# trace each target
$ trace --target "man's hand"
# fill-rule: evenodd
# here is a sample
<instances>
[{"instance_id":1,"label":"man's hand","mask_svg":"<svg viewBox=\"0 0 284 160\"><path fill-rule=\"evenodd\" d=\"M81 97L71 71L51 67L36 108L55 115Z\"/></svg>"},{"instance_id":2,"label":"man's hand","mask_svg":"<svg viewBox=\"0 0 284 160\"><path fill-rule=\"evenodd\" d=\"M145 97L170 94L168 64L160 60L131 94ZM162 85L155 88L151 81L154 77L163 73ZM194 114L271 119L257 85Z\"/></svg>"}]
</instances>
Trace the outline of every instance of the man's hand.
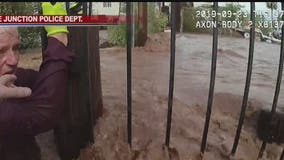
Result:
<instances>
[{"instance_id":1,"label":"man's hand","mask_svg":"<svg viewBox=\"0 0 284 160\"><path fill-rule=\"evenodd\" d=\"M14 81L18 78L14 75L10 74L8 74L0 76L0 100L7 98L21 98L26 97L31 95L31 89L26 87L18 87L14 85Z\"/></svg>"},{"instance_id":2,"label":"man's hand","mask_svg":"<svg viewBox=\"0 0 284 160\"><path fill-rule=\"evenodd\" d=\"M66 34L68 33L67 26L46 26L44 27L47 33L47 36L56 38L57 39L62 42L66 47L67 43L67 36ZM65 10L62 2L57 2L53 5L49 2L42 2L42 14L45 15L67 15L67 14L66 10Z\"/></svg>"}]
</instances>

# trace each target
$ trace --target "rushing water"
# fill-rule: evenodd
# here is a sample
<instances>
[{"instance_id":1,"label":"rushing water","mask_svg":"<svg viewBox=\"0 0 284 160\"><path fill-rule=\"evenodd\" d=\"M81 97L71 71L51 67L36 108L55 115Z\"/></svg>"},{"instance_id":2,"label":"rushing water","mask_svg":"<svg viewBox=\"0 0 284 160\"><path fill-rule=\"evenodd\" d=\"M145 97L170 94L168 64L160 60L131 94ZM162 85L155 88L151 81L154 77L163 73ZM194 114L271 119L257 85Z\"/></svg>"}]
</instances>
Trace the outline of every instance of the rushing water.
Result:
<instances>
[{"instance_id":1,"label":"rushing water","mask_svg":"<svg viewBox=\"0 0 284 160\"><path fill-rule=\"evenodd\" d=\"M177 34L176 47L173 116L173 122L172 137L171 144L176 147L182 159L189 159L185 155L193 153L199 153L201 136L203 129L205 113L206 109L200 107L206 107L208 95L209 82L211 65L212 45L212 35L182 34ZM148 140L162 144L164 139L167 110L167 101L169 85L170 58L169 49L169 34L161 34L147 42L147 46L140 48L134 48L132 56L132 87L133 127L134 145L140 145ZM216 80L213 108L208 141L211 147L210 152L205 154L212 159L222 159L218 152L229 152L233 143L236 127L238 120L245 83L249 48L249 39L229 37L219 37ZM260 141L256 141L252 137L256 136L254 129L256 120L256 111L260 107L270 108L273 100L278 69L280 50L280 45L257 41L256 40L255 47L252 76L249 98L251 102L247 110L246 119L243 128L237 155L246 157L242 159L256 159L257 154L260 146ZM125 48L112 48L101 50L101 64L102 84L104 103L108 114L103 122L102 128L110 135L109 130L118 126L124 126L123 131L126 130L126 71L126 52ZM284 102L283 91L282 85L278 102L279 106L283 106ZM110 139L111 144L116 144L122 137ZM280 149L271 149L276 156L280 153ZM118 135L119 131L114 130L114 135ZM108 144L103 139L101 144ZM145 147L148 152L153 150ZM102 148L106 148L105 145L101 145ZM220 150L214 150L218 148L222 146ZM103 131L101 135L105 134ZM278 159L273 157L271 159Z\"/></svg>"},{"instance_id":2,"label":"rushing water","mask_svg":"<svg viewBox=\"0 0 284 160\"><path fill-rule=\"evenodd\" d=\"M184 103L176 103L174 110L172 136L174 136L171 142L178 150L181 156L189 151L199 151L200 143L204 120L205 113L199 113L198 110L185 110L182 104L189 106L193 104L204 104L200 106L206 106L208 93L211 64L212 46L212 35L178 34L176 42L176 56L174 98ZM133 105L133 123L134 127L133 136L141 142L150 139L163 142L164 134L163 136L166 119L166 112L169 81L170 58L169 53L169 34L167 35L158 37L162 42L149 43L143 48L137 48L133 49L132 62L132 83ZM98 137L95 141L99 147L101 141L107 154L114 152L112 146L117 146L118 142L122 137L111 136L118 135L117 126L124 126L123 132L126 129L126 120L122 116L126 111L126 50L121 48L101 49L101 73L104 104L106 111L103 121L100 122L101 129L104 136L111 135L108 143L106 139ZM226 37L219 37L216 80L214 102L223 109L230 108L229 112L234 111L239 114L241 101L244 90L249 48L249 39ZM256 41L255 47L252 76L249 98L253 98L263 103L266 108L270 108L273 100L278 69L280 50L280 45ZM238 116L233 119L229 119L219 114L212 123L209 135L208 142L216 148L225 140L228 149L231 147ZM241 140L238 155L242 155L246 157L245 159L256 159L249 156L256 157L258 150L254 141L247 144ZM49 148L47 144L52 141L45 138L41 138L42 144L43 155L49 157L55 155L55 149ZM278 103L280 107L284 105L283 80ZM220 122L226 130L214 126L214 122ZM206 155L214 156L215 149ZM244 129L241 136L248 137L248 134L244 135ZM111 152L106 149L110 146ZM259 103L254 103L257 108ZM281 151L275 151L277 154ZM216 113L215 109L212 113ZM118 155L123 155L123 152ZM219 139L220 136L224 138Z\"/></svg>"},{"instance_id":3,"label":"rushing water","mask_svg":"<svg viewBox=\"0 0 284 160\"><path fill-rule=\"evenodd\" d=\"M212 46L212 36L199 34L178 34L176 42L175 79L174 96L189 105L198 103L207 104L211 64ZM215 89L215 93L226 93L243 96L244 91L248 59L249 47L249 39L230 37L219 37L217 65ZM139 92L144 89L151 87L153 94L167 95L169 83L169 50L164 49L154 45L151 50L159 49L156 51L149 52L142 49L134 49L132 58L133 60L132 64L133 84L134 94ZM280 51L280 45L263 42L256 40L255 44L252 77L249 97L262 102L269 108L271 107L275 90L276 81L278 70ZM114 93L117 87L118 92L121 96L121 91L125 89L126 75L126 63L125 50L112 53L109 51L103 51L101 55L102 73L105 83L108 87L102 87L111 89ZM282 88L280 92L278 103L280 107L284 105L283 82L282 80ZM114 81L110 81L114 76L118 77ZM169 46L164 46L164 48L169 48ZM109 87L110 84L113 88Z\"/></svg>"},{"instance_id":4,"label":"rushing water","mask_svg":"<svg viewBox=\"0 0 284 160\"><path fill-rule=\"evenodd\" d=\"M227 37L219 37L218 51L215 92L226 92L238 95L243 95L246 77L249 48L249 40L247 39ZM209 86L209 81L212 51L212 37L207 35L180 35L177 39L177 75L184 75L192 84L201 88ZM256 41L255 44L251 84L249 97L254 98L267 103L268 107L272 104L278 71L280 51L280 44L272 44L265 42ZM281 89L278 102L279 106L283 106L284 103L283 90ZM183 81L178 79L176 82ZM283 80L282 82L282 87L283 89Z\"/></svg>"}]
</instances>

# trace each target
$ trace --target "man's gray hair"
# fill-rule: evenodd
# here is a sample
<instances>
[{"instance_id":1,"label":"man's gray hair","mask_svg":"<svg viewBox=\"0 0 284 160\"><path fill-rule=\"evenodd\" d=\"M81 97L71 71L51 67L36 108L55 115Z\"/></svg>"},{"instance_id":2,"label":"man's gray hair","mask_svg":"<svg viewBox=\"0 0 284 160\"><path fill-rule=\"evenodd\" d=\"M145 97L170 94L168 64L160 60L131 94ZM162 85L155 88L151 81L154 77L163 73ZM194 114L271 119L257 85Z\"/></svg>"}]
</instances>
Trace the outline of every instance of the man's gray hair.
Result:
<instances>
[{"instance_id":1,"label":"man's gray hair","mask_svg":"<svg viewBox=\"0 0 284 160\"><path fill-rule=\"evenodd\" d=\"M12 34L13 33L17 33L18 35L18 27L0 27L0 34L4 33L8 33Z\"/></svg>"}]
</instances>

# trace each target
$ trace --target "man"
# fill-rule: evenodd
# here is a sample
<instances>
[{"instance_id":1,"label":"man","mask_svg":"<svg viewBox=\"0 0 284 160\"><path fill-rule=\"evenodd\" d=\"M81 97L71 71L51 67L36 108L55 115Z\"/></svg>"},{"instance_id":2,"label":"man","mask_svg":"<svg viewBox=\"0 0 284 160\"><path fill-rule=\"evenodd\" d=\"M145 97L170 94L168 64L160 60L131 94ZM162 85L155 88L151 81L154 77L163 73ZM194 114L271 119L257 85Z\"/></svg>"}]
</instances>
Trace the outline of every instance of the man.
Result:
<instances>
[{"instance_id":1,"label":"man","mask_svg":"<svg viewBox=\"0 0 284 160\"><path fill-rule=\"evenodd\" d=\"M40 160L40 151L35 142L35 136L43 132L50 130L56 126L61 115L64 101L67 79L67 67L73 58L73 54L66 48L67 42L67 35L68 31L66 26L45 26L47 32L48 40L48 45L42 56L43 61L38 72L30 69L17 68L18 60L18 56L19 36L16 28L2 27L0 29L0 102L0 160ZM43 15L62 15L67 14L61 2L54 5L45 1L42 5Z\"/></svg>"}]
</instances>

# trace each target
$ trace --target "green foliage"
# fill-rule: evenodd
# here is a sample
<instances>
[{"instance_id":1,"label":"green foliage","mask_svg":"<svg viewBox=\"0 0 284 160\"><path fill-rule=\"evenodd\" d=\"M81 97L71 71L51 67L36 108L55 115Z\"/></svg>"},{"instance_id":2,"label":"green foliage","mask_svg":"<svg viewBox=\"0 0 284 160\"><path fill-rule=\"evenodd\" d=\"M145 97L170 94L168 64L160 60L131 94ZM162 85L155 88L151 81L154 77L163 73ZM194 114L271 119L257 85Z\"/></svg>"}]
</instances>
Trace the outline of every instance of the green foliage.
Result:
<instances>
[{"instance_id":1,"label":"green foliage","mask_svg":"<svg viewBox=\"0 0 284 160\"><path fill-rule=\"evenodd\" d=\"M148 33L152 33L163 32L168 22L168 20L167 16L161 13L158 13L156 12L154 3L148 3L148 18L147 16L148 22L147 27ZM121 46L125 46L126 44L126 25L124 24L125 25L111 26L110 26L107 28L108 32L108 38L110 42L111 43L115 45ZM135 25L135 29L134 38L136 39L138 29L136 28L139 26ZM134 5L133 8L134 12L137 13L137 9L138 9L137 5Z\"/></svg>"},{"instance_id":2,"label":"green foliage","mask_svg":"<svg viewBox=\"0 0 284 160\"><path fill-rule=\"evenodd\" d=\"M153 3L148 3L148 28L147 28L149 33L152 33L163 32L166 27L167 23L168 23L168 19L167 15L166 15L162 13L157 13L157 11L155 9L155 4Z\"/></svg>"},{"instance_id":3,"label":"green foliage","mask_svg":"<svg viewBox=\"0 0 284 160\"><path fill-rule=\"evenodd\" d=\"M206 20L205 18L201 17L197 17L196 15L196 11L200 11L200 9L198 8L185 8L183 11L183 32L207 32L210 30L208 29L196 28L196 24L198 21L202 21Z\"/></svg>"},{"instance_id":4,"label":"green foliage","mask_svg":"<svg viewBox=\"0 0 284 160\"><path fill-rule=\"evenodd\" d=\"M34 14L38 14L39 6L40 8L40 3L30 2L0 2L0 11L2 15L23 15Z\"/></svg>"},{"instance_id":5,"label":"green foliage","mask_svg":"<svg viewBox=\"0 0 284 160\"><path fill-rule=\"evenodd\" d=\"M269 33L273 31L273 28L269 27L264 27L258 28L257 26L259 25L256 25L256 28L260 30L261 30L261 32L265 35L269 35ZM265 16L263 15L256 15L255 20L256 23L254 24L258 24L259 22L262 23L265 21Z\"/></svg>"},{"instance_id":6,"label":"green foliage","mask_svg":"<svg viewBox=\"0 0 284 160\"><path fill-rule=\"evenodd\" d=\"M113 26L109 26L108 29L108 38L110 42L111 43L115 45L121 46L125 46L126 44L126 26L124 23L123 25Z\"/></svg>"},{"instance_id":7,"label":"green foliage","mask_svg":"<svg viewBox=\"0 0 284 160\"><path fill-rule=\"evenodd\" d=\"M271 21L273 21L273 10L276 10L278 8L277 3L278 2L266 2L266 7L270 9L271 11Z\"/></svg>"},{"instance_id":8,"label":"green foliage","mask_svg":"<svg viewBox=\"0 0 284 160\"><path fill-rule=\"evenodd\" d=\"M21 43L20 48L20 49L35 48L40 46L41 44L41 39L40 35L41 28L39 27L19 27L18 29L20 36Z\"/></svg>"},{"instance_id":9,"label":"green foliage","mask_svg":"<svg viewBox=\"0 0 284 160\"><path fill-rule=\"evenodd\" d=\"M246 18L244 13L243 15L242 13L242 16L238 17L239 16L232 14L235 13L244 12L241 10L244 6L241 5L236 2L234 3L230 3L224 4L226 5L218 8L220 8L218 12L221 13L223 12L227 14L223 16L220 16L221 19L219 20L227 21L242 20L238 18L242 17Z\"/></svg>"},{"instance_id":10,"label":"green foliage","mask_svg":"<svg viewBox=\"0 0 284 160\"><path fill-rule=\"evenodd\" d=\"M40 3L30 2L0 2L0 14L3 15L37 15L40 7ZM19 27L19 32L21 40L21 44L20 49L32 48L40 46L40 28L38 27Z\"/></svg>"},{"instance_id":11,"label":"green foliage","mask_svg":"<svg viewBox=\"0 0 284 160\"><path fill-rule=\"evenodd\" d=\"M207 3L209 4L204 4L198 7L191 8L193 7L184 8L183 13L183 31L186 32L211 32L213 28L208 29L202 28L196 28L196 24L197 22L213 20L213 7L212 3ZM233 3L228 3L224 6L219 6L218 9L218 13L221 13L220 17L219 15L218 17L218 21L232 21L236 20L243 21L242 25L248 24L247 23L249 19L249 15L248 14L245 18L245 14L242 10L243 6L239 4L236 2ZM239 12L243 12L242 16L238 17L232 13L237 13ZM199 12L203 12L207 13L205 15L207 16L197 16ZM212 15L207 14L212 12ZM222 11L224 13L222 16ZM243 27L245 26L240 26Z\"/></svg>"}]
</instances>

